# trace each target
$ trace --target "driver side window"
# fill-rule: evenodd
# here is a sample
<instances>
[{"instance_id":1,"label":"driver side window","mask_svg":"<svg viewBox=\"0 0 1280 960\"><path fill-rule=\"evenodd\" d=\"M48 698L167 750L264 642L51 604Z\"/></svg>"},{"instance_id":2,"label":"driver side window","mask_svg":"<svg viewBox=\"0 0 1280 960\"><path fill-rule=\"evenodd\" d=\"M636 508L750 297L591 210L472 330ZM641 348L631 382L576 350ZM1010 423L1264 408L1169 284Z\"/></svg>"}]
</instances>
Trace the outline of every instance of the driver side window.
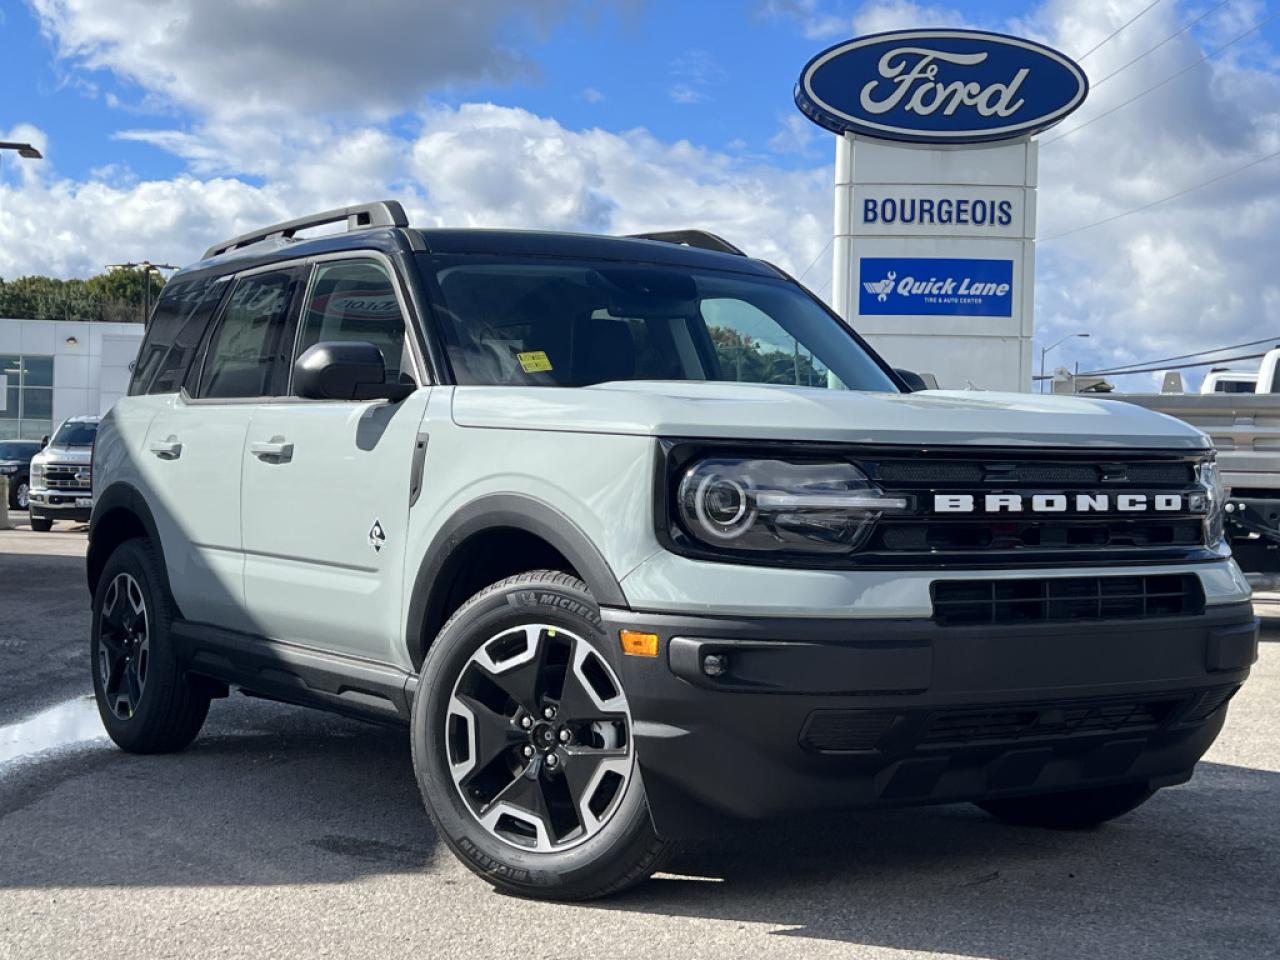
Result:
<instances>
[{"instance_id":1,"label":"driver side window","mask_svg":"<svg viewBox=\"0 0 1280 960\"><path fill-rule=\"evenodd\" d=\"M318 265L301 320L296 351L298 355L317 342L361 341L373 344L382 353L387 383L414 383L412 355L406 342L406 327L390 274L380 263L370 260L323 262Z\"/></svg>"}]
</instances>

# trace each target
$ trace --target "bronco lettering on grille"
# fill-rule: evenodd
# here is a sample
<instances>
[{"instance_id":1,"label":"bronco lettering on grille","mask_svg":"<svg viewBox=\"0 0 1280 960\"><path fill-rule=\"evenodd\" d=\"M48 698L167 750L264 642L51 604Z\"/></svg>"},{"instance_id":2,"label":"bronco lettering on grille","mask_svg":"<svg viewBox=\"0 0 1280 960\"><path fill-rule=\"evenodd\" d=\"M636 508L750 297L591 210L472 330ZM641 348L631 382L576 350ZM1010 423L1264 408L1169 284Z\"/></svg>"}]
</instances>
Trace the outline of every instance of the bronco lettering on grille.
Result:
<instances>
[{"instance_id":1,"label":"bronco lettering on grille","mask_svg":"<svg viewBox=\"0 0 1280 960\"><path fill-rule=\"evenodd\" d=\"M1101 512L1181 512L1188 510L1195 512L1202 509L1192 497L1190 504L1183 495L1163 493L1151 495L1143 493L1103 494L1022 494L1002 493L979 496L970 494L935 494L933 504L934 513L998 513L1003 512L1062 513L1072 509L1078 513Z\"/></svg>"}]
</instances>

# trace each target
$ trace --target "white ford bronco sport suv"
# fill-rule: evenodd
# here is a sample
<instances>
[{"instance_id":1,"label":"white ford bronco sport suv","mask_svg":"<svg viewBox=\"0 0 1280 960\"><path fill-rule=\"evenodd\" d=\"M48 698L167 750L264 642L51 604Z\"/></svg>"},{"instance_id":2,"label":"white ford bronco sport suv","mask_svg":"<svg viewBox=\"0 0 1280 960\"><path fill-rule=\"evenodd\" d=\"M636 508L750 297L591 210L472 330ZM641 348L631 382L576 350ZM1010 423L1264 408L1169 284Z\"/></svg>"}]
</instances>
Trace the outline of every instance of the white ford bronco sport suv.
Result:
<instances>
[{"instance_id":1,"label":"white ford bronco sport suv","mask_svg":"<svg viewBox=\"0 0 1280 960\"><path fill-rule=\"evenodd\" d=\"M657 870L674 841L733 821L822 809L967 801L1013 823L1068 827L1105 822L1191 775L1257 655L1249 588L1222 540L1223 492L1203 433L1122 402L1009 394L918 392L791 276L699 231L618 238L528 232L410 228L399 204L384 201L272 226L217 246L167 283L136 362L129 393L102 421L93 458L94 503L88 556L93 682L106 730L123 749L141 753L183 749L227 689L408 726L416 775L439 834L473 871L518 895L578 900L618 891ZM346 233L298 240L301 229L344 220Z\"/></svg>"}]
</instances>

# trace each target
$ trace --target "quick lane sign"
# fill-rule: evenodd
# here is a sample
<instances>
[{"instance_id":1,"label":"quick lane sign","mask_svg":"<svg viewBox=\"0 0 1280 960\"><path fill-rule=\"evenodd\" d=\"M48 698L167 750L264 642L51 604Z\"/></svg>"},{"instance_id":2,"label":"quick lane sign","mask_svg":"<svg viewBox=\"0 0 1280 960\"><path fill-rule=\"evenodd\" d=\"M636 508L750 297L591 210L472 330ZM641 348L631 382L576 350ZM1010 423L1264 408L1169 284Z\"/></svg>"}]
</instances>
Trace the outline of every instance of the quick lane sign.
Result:
<instances>
[{"instance_id":1,"label":"quick lane sign","mask_svg":"<svg viewBox=\"0 0 1280 960\"><path fill-rule=\"evenodd\" d=\"M1004 259L883 258L863 256L860 260L859 314L864 315L941 315L1011 317L1013 306L1013 261Z\"/></svg>"},{"instance_id":2,"label":"quick lane sign","mask_svg":"<svg viewBox=\"0 0 1280 960\"><path fill-rule=\"evenodd\" d=\"M806 65L795 88L796 105L814 122L834 132L921 143L948 144L975 143L1029 136L1054 125L1080 106L1088 92L1088 80L1078 65L1062 54L1042 44L1000 34L972 30L926 29L897 31L856 38L824 50Z\"/></svg>"}]
</instances>

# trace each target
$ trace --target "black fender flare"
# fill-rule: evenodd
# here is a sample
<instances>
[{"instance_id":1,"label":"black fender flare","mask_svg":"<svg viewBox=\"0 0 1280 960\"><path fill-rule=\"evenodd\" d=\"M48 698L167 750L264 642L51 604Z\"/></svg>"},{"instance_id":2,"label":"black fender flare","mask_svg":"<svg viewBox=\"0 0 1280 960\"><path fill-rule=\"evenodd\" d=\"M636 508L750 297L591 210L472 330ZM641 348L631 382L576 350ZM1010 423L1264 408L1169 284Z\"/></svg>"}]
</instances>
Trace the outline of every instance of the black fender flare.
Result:
<instances>
[{"instance_id":1,"label":"black fender flare","mask_svg":"<svg viewBox=\"0 0 1280 960\"><path fill-rule=\"evenodd\" d=\"M164 554L164 547L152 512L143 495L131 484L125 481L116 481L96 497L90 519L86 557L86 578L91 597L96 587L97 577L108 558L107 549L100 536L102 522L111 515L123 512L132 515L144 529L160 557L163 569L168 570Z\"/></svg>"},{"instance_id":2,"label":"black fender flare","mask_svg":"<svg viewBox=\"0 0 1280 960\"><path fill-rule=\"evenodd\" d=\"M469 502L444 523L427 548L414 582L409 603L405 639L411 651L415 651L430 617L444 600L443 589L436 590L436 580L455 550L474 535L492 529L504 528L521 530L543 539L565 557L584 580L599 605L625 608L627 604L621 586L606 560L592 541L572 520L550 505L530 496L515 494L490 494Z\"/></svg>"}]
</instances>

